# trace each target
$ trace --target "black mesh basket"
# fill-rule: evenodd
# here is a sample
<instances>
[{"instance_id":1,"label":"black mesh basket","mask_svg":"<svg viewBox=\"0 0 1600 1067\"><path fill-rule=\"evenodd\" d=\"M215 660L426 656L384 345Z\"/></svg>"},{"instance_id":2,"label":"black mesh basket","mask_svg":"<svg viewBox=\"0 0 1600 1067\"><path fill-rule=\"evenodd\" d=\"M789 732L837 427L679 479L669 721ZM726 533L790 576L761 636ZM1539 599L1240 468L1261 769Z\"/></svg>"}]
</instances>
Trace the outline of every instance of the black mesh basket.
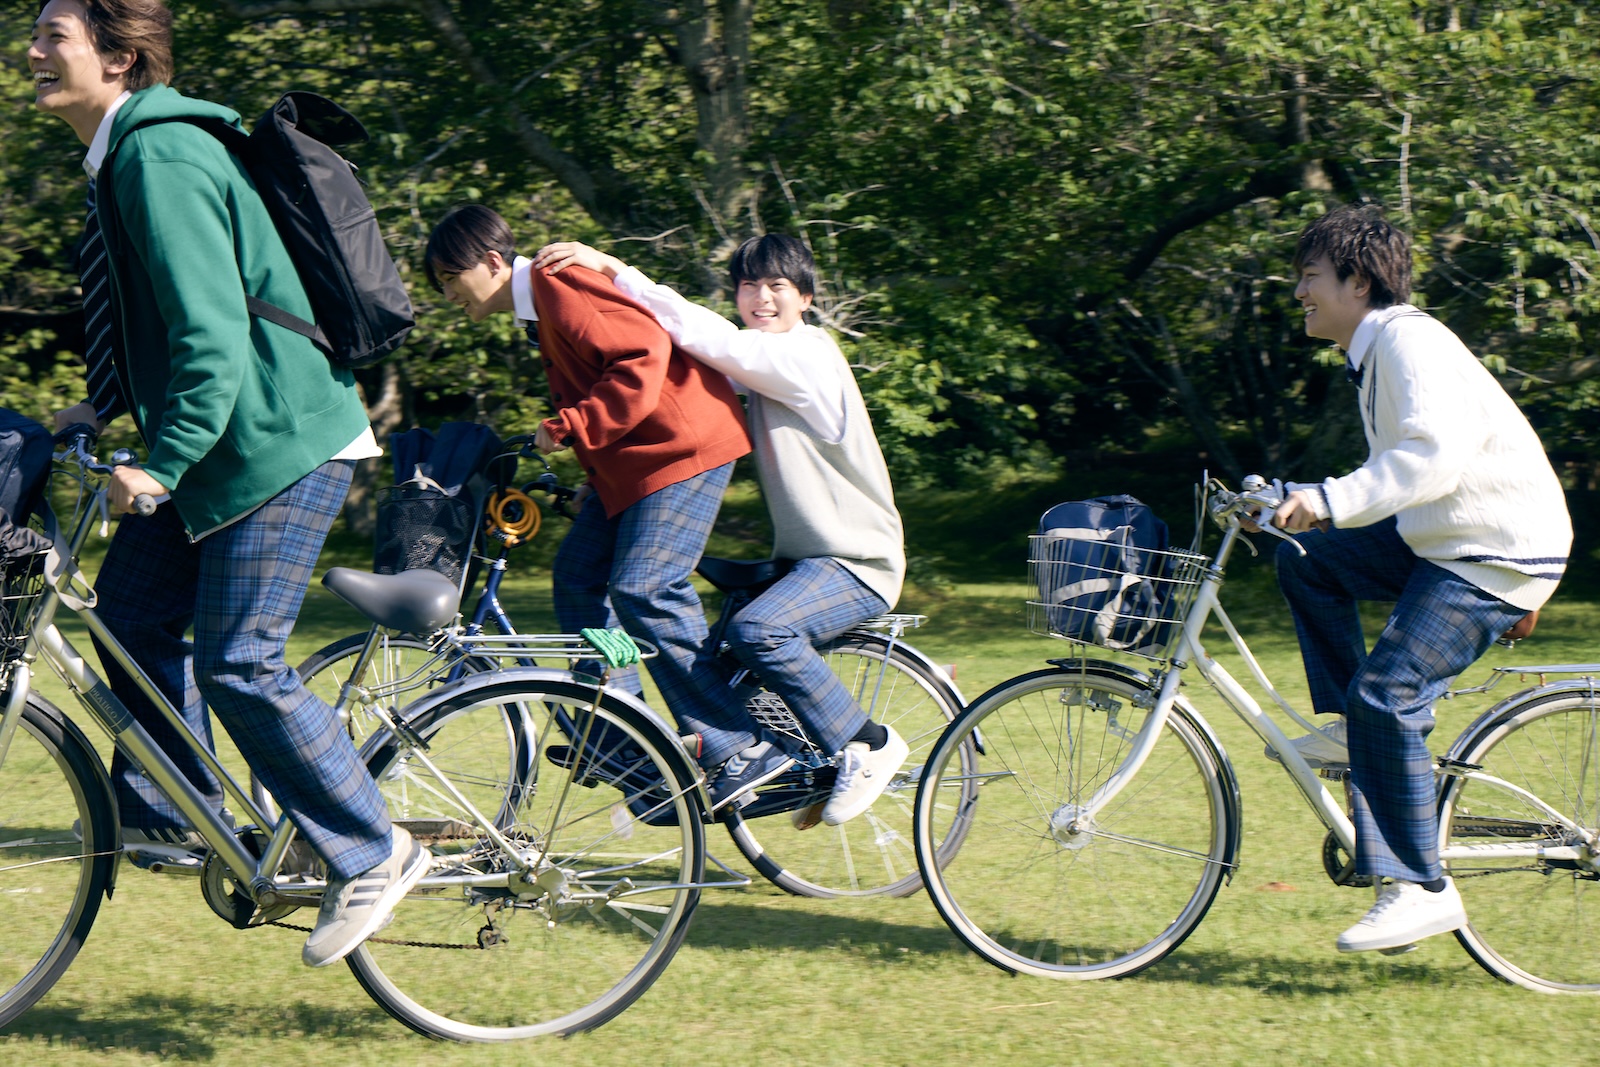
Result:
<instances>
[{"instance_id":1,"label":"black mesh basket","mask_svg":"<svg viewBox=\"0 0 1600 1067\"><path fill-rule=\"evenodd\" d=\"M8 662L20 655L26 641L29 618L45 587L44 569L47 552L38 552L33 554L0 562L0 658Z\"/></svg>"},{"instance_id":2,"label":"black mesh basket","mask_svg":"<svg viewBox=\"0 0 1600 1067\"><path fill-rule=\"evenodd\" d=\"M415 485L397 485L378 491L374 569L377 573L390 574L416 569L432 569L460 584L473 547L477 522L477 510L469 495L451 496L433 488Z\"/></svg>"}]
</instances>

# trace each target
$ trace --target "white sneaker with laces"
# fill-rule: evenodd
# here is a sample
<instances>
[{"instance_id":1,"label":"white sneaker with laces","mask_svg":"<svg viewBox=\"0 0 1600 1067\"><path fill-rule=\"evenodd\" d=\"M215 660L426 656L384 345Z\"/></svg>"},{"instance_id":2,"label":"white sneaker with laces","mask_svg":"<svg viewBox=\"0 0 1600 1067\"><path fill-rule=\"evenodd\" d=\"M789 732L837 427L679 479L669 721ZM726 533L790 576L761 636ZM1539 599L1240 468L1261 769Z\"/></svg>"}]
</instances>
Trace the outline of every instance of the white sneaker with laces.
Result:
<instances>
[{"instance_id":1,"label":"white sneaker with laces","mask_svg":"<svg viewBox=\"0 0 1600 1067\"><path fill-rule=\"evenodd\" d=\"M1350 764L1347 744L1346 721L1343 715L1337 715L1331 724L1319 731L1294 739L1290 742L1312 769L1328 767L1346 767ZM1268 758L1276 762L1281 762L1277 752L1268 746L1264 751Z\"/></svg>"},{"instance_id":2,"label":"white sneaker with laces","mask_svg":"<svg viewBox=\"0 0 1600 1067\"><path fill-rule=\"evenodd\" d=\"M895 774L909 755L909 746L892 727L887 727L887 740L881 748L873 750L864 742L852 742L846 745L839 758L837 777L828 801L822 810L822 821L829 825L840 825L858 816L870 808L891 783Z\"/></svg>"},{"instance_id":3,"label":"white sneaker with laces","mask_svg":"<svg viewBox=\"0 0 1600 1067\"><path fill-rule=\"evenodd\" d=\"M1468 924L1464 906L1452 879L1445 878L1446 886L1441 892L1430 892L1415 882L1395 880L1385 890L1365 916L1339 936L1336 947L1342 952L1352 952L1394 949L1409 945L1425 937L1456 930Z\"/></svg>"},{"instance_id":4,"label":"white sneaker with laces","mask_svg":"<svg viewBox=\"0 0 1600 1067\"><path fill-rule=\"evenodd\" d=\"M343 958L391 922L394 907L429 870L431 858L429 851L414 841L408 831L398 825L392 829L392 852L386 860L366 872L351 879L329 881L323 895L315 927L303 946L302 961L312 967L327 966Z\"/></svg>"}]
</instances>

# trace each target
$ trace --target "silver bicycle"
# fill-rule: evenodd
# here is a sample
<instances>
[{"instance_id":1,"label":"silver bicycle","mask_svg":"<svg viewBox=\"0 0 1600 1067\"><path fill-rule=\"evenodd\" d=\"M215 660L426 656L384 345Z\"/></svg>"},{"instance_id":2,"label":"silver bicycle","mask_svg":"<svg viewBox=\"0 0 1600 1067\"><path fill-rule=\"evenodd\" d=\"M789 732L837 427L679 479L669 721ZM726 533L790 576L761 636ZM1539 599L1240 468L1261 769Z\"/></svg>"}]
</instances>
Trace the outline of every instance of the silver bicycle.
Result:
<instances>
[{"instance_id":1,"label":"silver bicycle","mask_svg":"<svg viewBox=\"0 0 1600 1067\"><path fill-rule=\"evenodd\" d=\"M682 942L704 887L748 884L748 879L704 880L703 783L672 731L640 703L596 680L586 685L564 670L498 666L420 693L400 708L377 702L378 724L359 751L402 824L428 845L434 857L430 872L396 909L393 924L347 957L357 980L389 1013L416 1030L442 1039L489 1041L570 1033L599 1025L625 1009L659 977ZM94 592L76 565L79 549L105 514L105 482L114 467L97 461L82 437L57 456L56 474L77 481L78 510L65 535L52 514L43 516L51 550L10 563L4 573L0 636L3 712L0 716L0 965L0 1026L44 996L78 954L125 856L111 783L102 761L76 722L30 687L40 663L59 675L85 712L181 811L209 847L197 884L210 909L236 929L285 924L295 910L316 906L327 883L320 864L299 847L290 821L269 819L133 664L96 615ZM237 828L210 807L62 634L55 620L63 609L74 614L130 673L224 786ZM429 630L455 614L455 597L413 572L373 579L348 598L380 621L421 620ZM608 652L573 636L507 643L506 655L597 659ZM596 763L551 757L576 748L602 759L607 789L594 789Z\"/></svg>"},{"instance_id":2,"label":"silver bicycle","mask_svg":"<svg viewBox=\"0 0 1600 1067\"><path fill-rule=\"evenodd\" d=\"M894 727L907 741L912 752L883 795L861 816L837 827L821 824L820 813L837 777L836 760L813 741L784 702L725 652L728 679L763 728L799 756L795 767L757 790L747 807L716 814L737 849L761 875L791 894L817 897L911 895L923 885L912 846L912 801L927 752L965 702L951 675L904 639L928 620L924 615L893 613L873 618L819 645L817 650L870 719ZM383 720L376 705L415 699L418 691L511 661L529 664L543 637L519 635L500 595L512 548L528 543L540 531L539 507L529 493L543 491L561 511L574 494L547 472L520 490L504 490L485 506L488 550L477 554L482 586L468 610L433 629L398 614L323 647L298 667L305 684L340 712L358 743ZM708 639L713 647L724 647L723 635L736 613L785 572L785 563L707 558L698 570L724 597ZM323 582L345 599L370 578L363 572L335 567ZM949 857L960 847L965 823L955 819L939 851ZM270 795L258 782L252 784L258 804L275 815ZM385 785L391 805L404 812L412 802ZM526 458L512 440L497 462ZM505 734L508 751L516 749L513 717ZM557 648L563 668L570 658Z\"/></svg>"},{"instance_id":3,"label":"silver bicycle","mask_svg":"<svg viewBox=\"0 0 1600 1067\"><path fill-rule=\"evenodd\" d=\"M1137 622L1165 629L1170 637L1147 655L1148 669L1076 653L992 688L961 713L933 749L917 796L915 835L919 860L930 859L955 810L967 818L967 844L949 862L921 864L930 897L951 929L986 960L1010 972L1069 979L1124 977L1150 966L1178 947L1202 920L1220 887L1237 870L1242 821L1238 779L1222 744L1186 693L1210 687L1282 761L1282 769L1328 831L1322 851L1323 869L1340 886L1369 886L1352 871L1353 829L1337 790L1341 772L1314 772L1257 700L1206 652L1200 633L1212 619L1219 623L1261 692L1290 717L1308 727L1273 685L1218 600L1224 569L1250 517L1268 518L1280 499L1258 478L1236 494L1212 479L1203 505L1223 534L1214 556L1192 551L1146 552L1132 569L1121 551L1086 565L1083 581L1148 579L1162 587L1157 609ZM1544 992L1600 993L1600 703L1595 688L1600 665L1500 667L1494 681L1512 674L1575 675L1518 692L1480 715L1438 760L1440 857L1463 897L1470 922L1456 937L1476 961L1504 981ZM1069 604L1043 599L1031 603L1035 628L1058 638L1072 630ZM1035 537L1029 553L1036 573L1063 558L1049 537ZM980 728L986 743L974 770L959 755Z\"/></svg>"}]
</instances>

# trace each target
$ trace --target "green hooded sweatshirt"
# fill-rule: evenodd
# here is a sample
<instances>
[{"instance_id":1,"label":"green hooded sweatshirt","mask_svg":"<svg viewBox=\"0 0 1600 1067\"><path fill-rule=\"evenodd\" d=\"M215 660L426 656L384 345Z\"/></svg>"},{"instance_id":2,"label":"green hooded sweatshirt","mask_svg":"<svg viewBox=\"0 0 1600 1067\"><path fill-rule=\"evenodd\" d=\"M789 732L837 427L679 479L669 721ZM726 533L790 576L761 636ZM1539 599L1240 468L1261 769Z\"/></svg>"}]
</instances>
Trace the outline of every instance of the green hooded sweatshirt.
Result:
<instances>
[{"instance_id":1,"label":"green hooded sweatshirt","mask_svg":"<svg viewBox=\"0 0 1600 1067\"><path fill-rule=\"evenodd\" d=\"M243 164L210 133L187 122L170 122L135 130L140 123L176 116L215 116L237 125L240 117L229 109L158 86L135 92L116 114L97 186L99 211L111 265L112 288L123 331L117 373L149 455L144 468L167 488L192 537L198 538L260 506L351 444L370 425L350 372L334 368L309 340L248 313L247 292L309 321L313 314L300 279Z\"/></svg>"}]
</instances>

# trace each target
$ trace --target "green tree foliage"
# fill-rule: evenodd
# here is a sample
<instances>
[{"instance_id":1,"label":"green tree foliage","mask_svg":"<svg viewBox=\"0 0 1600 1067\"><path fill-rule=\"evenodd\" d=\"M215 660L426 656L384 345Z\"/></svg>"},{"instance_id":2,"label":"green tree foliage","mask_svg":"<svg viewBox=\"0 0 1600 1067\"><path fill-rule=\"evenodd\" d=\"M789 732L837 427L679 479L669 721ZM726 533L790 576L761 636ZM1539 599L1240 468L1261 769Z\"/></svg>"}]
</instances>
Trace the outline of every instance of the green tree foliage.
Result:
<instances>
[{"instance_id":1,"label":"green tree foliage","mask_svg":"<svg viewBox=\"0 0 1600 1067\"><path fill-rule=\"evenodd\" d=\"M1302 336L1288 263L1295 231L1332 201L1376 202L1417 234L1417 298L1444 316L1518 393L1563 455L1594 469L1595 348L1597 41L1589 4L1550 2L1027 0L549 0L224 0L177 4L179 88L258 115L284 87L317 88L352 108L375 135L355 156L412 287L422 322L403 358L362 378L380 431L446 417L484 418L510 434L543 413L542 382L508 320L473 326L421 284L420 250L430 226L454 202L482 200L511 218L524 251L567 236L606 246L660 279L726 310L725 257L744 235L769 230L804 235L823 271L819 311L856 365L898 480L913 485L1118 452L1188 449L1198 466L1316 476L1363 453L1344 386L1323 349ZM18 48L0 68L8 99L0 148L0 362L14 407L72 394L76 296L64 263L81 214L80 148L62 124L33 114L21 50L36 4L10 1Z\"/></svg>"}]
</instances>

